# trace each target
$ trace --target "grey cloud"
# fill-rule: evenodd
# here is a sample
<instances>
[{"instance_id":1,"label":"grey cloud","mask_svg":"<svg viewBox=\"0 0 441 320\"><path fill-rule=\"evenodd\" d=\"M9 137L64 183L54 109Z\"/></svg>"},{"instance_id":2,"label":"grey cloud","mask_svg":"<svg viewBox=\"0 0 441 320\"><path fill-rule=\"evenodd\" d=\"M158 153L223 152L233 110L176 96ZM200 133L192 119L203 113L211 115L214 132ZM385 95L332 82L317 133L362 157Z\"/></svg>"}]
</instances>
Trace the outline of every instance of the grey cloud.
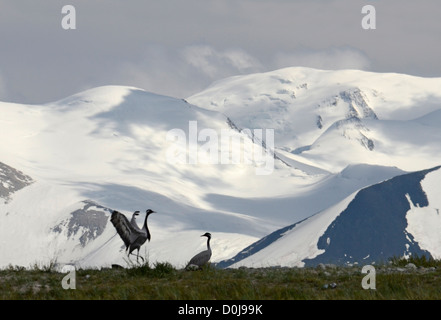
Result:
<instances>
[{"instance_id":1,"label":"grey cloud","mask_svg":"<svg viewBox=\"0 0 441 320\"><path fill-rule=\"evenodd\" d=\"M206 45L195 45L184 48L182 54L186 62L211 78L215 78L221 76L225 76L226 73L237 72L245 72L249 71L252 72L261 68L260 62L255 58L250 55L243 50L239 49L229 49L222 51L216 51L213 47Z\"/></svg>"},{"instance_id":2,"label":"grey cloud","mask_svg":"<svg viewBox=\"0 0 441 320\"><path fill-rule=\"evenodd\" d=\"M114 76L115 80L119 78L124 84L137 86L152 92L184 98L203 89L216 80L234 75L262 71L262 66L258 60L243 50L228 48L224 50L220 50L208 45L194 45L177 48L172 50L164 46L155 45L145 49L141 59L134 61L130 61L120 62Z\"/></svg>"},{"instance_id":3,"label":"grey cloud","mask_svg":"<svg viewBox=\"0 0 441 320\"><path fill-rule=\"evenodd\" d=\"M355 0L214 0L167 0L163 1L143 0L122 1L118 0L95 1L83 0L72 0L68 3L75 6L77 15L77 30L66 31L61 28L61 9L64 4L57 0L36 1L32 0L2 0L0 14L0 100L30 103L48 102L94 86L112 84L137 86L153 92L181 97L186 97L206 87L213 81L232 75L271 70L292 65L301 65L327 69L348 68L367 69L380 72L401 72L424 76L439 76L441 72L441 44L438 37L441 33L440 0L422 0L417 2L408 0L373 1ZM377 13L377 30L369 31L361 29L361 8L367 3L375 5Z\"/></svg>"}]
</instances>

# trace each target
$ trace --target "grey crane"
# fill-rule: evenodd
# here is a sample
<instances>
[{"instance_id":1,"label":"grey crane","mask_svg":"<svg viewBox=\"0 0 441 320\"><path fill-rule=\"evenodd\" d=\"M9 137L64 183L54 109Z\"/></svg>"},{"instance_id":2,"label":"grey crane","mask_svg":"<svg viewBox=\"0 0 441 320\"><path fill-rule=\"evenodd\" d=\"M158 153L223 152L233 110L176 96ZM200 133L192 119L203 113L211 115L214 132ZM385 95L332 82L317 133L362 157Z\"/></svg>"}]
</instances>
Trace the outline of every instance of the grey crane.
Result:
<instances>
[{"instance_id":1,"label":"grey crane","mask_svg":"<svg viewBox=\"0 0 441 320\"><path fill-rule=\"evenodd\" d=\"M135 229L139 231L141 231L141 230L138 225L136 221L136 217L139 215L140 211L135 211L132 215L131 221L130 222Z\"/></svg>"},{"instance_id":2,"label":"grey crane","mask_svg":"<svg viewBox=\"0 0 441 320\"><path fill-rule=\"evenodd\" d=\"M207 237L207 250L205 250L201 252L194 256L186 266L186 270L201 269L202 266L206 265L209 261L211 257L212 253L211 246L210 248L211 233L206 232L205 234L201 235L201 237Z\"/></svg>"},{"instance_id":3,"label":"grey crane","mask_svg":"<svg viewBox=\"0 0 441 320\"><path fill-rule=\"evenodd\" d=\"M124 243L128 252L128 257L135 250L137 249L137 260L138 262L140 248L147 240L150 241L151 235L148 228L147 221L148 216L152 213L156 212L148 208L146 212L143 228L136 227L128 220L126 216L119 212L115 210L112 213L110 222L111 221ZM136 223L135 218L137 214L136 210L132 217L132 222ZM143 257L140 258L144 261Z\"/></svg>"}]
</instances>

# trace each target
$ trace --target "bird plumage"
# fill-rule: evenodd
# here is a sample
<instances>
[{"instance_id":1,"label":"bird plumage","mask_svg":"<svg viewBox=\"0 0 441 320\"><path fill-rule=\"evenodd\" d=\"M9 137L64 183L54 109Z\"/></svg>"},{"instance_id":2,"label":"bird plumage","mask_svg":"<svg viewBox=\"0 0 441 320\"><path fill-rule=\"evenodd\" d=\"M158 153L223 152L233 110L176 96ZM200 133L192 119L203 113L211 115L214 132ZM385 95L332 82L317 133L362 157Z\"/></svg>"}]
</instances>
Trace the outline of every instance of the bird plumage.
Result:
<instances>
[{"instance_id":1,"label":"bird plumage","mask_svg":"<svg viewBox=\"0 0 441 320\"><path fill-rule=\"evenodd\" d=\"M207 232L200 237L206 236L207 238L207 250L205 250L197 254L192 258L191 259L187 265L186 268L188 270L195 268L200 269L200 268L208 263L211 257L212 253L211 247L210 246L211 234Z\"/></svg>"},{"instance_id":2,"label":"bird plumage","mask_svg":"<svg viewBox=\"0 0 441 320\"><path fill-rule=\"evenodd\" d=\"M137 249L138 250L137 259L139 258L139 249L147 240L150 241L151 235L148 228L147 221L148 216L156 211L149 209L146 212L146 216L144 222L143 228L141 230L136 224L135 217L137 212L134 213L132 217L132 222L129 222L126 216L119 212L115 210L112 213L110 222L111 221L124 243L126 247L126 251L128 251L128 255L132 254L133 251Z\"/></svg>"}]
</instances>

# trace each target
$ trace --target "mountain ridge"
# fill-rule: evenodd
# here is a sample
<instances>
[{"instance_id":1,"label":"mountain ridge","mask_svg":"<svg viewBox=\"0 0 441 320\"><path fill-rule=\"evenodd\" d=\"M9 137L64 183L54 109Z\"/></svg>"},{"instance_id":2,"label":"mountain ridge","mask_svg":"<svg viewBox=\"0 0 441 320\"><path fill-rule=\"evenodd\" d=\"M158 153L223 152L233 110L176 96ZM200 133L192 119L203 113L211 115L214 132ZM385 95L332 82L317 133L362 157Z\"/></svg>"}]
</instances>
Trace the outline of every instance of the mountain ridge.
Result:
<instances>
[{"instance_id":1,"label":"mountain ridge","mask_svg":"<svg viewBox=\"0 0 441 320\"><path fill-rule=\"evenodd\" d=\"M415 161L410 162L399 159L388 159L389 150L381 148L385 142L384 131L389 121L396 121L402 124L403 129L411 125L407 121L412 122L433 112L437 114L441 108L441 95L438 89L441 85L441 78L424 78L392 73L377 73L354 70L321 70L299 67L291 67L264 73L233 77L215 83L205 90L190 97L187 101L211 110L218 110L226 114L240 126L252 128L257 127L273 128L275 132L275 147L301 156L302 161L313 161L319 168L333 172L341 171L348 164L360 162L360 158L364 158L366 163L390 166L397 165L405 170L415 171L438 165L435 161L417 166L427 156L418 154L412 155ZM345 145L355 157L346 156L346 160L340 157L333 159L328 156L338 153L339 145ZM390 143L407 145L404 141L396 139ZM423 120L419 129L421 131L427 123ZM332 143L324 143L323 139L333 139ZM436 147L436 139L427 142ZM286 93L298 91L288 97ZM439 128L433 120L431 126Z\"/></svg>"},{"instance_id":2,"label":"mountain ridge","mask_svg":"<svg viewBox=\"0 0 441 320\"><path fill-rule=\"evenodd\" d=\"M441 106L440 79L428 79L392 74L377 74L358 71L323 71L304 68L288 68L268 73L234 77L216 83L199 94L183 100L154 94L135 87L104 86L78 93L56 102L39 105L0 103L2 115L0 161L13 169L21 172L33 182L10 194L6 203L0 203L0 239L7 249L0 257L0 266L15 264L29 266L35 262L54 259L77 266L99 267L126 263L121 240L108 220L110 210L116 209L129 217L134 210L153 209L158 212L149 219L153 240L142 248L151 261L168 261L177 266L185 266L186 260L204 247L198 236L208 231L212 233L213 263L229 259L246 247L277 230L305 221L319 220L322 229L335 212L362 189L406 173L435 167L441 156L441 127L436 121ZM424 208L409 205L410 230L421 237L419 229L427 227L427 220L418 219L417 211ZM261 175L255 173L265 165L254 158L258 153L272 157L271 174ZM274 130L274 144L249 134L253 129ZM232 150L240 150L240 163L232 163ZM228 163L211 163L213 154L217 160L227 155ZM434 252L433 243L423 238L429 252ZM326 211L331 213L321 222L317 213ZM227 141L220 139L224 131L233 137ZM1 182L6 186L9 178L0 175ZM291 260L297 262L299 253L292 253ZM432 211L426 214L437 221Z\"/></svg>"},{"instance_id":3,"label":"mountain ridge","mask_svg":"<svg viewBox=\"0 0 441 320\"><path fill-rule=\"evenodd\" d=\"M429 201L420 183L429 173L437 171L441 174L440 165L431 169L400 175L377 184L363 188L342 202L346 203L333 213L325 228L321 225L316 226L308 232L317 235L313 240L314 248L297 256L295 247L286 245L287 240L282 239L286 236L296 243L302 242L300 238L296 238L296 228L301 229L307 227L311 220L328 213L319 213L296 223L282 228L261 239L240 251L236 256L219 262L217 266L222 268L246 266L259 267L269 265L288 266L316 266L321 263L330 263L339 265L368 264L384 262L393 257L414 255L419 256L438 257L441 249L439 246L436 251L430 252L421 247L413 235L407 230L409 226L406 217L412 207L424 208L429 206ZM283 261L283 256L295 255L295 259ZM271 256L279 256L279 260L271 263ZM281 240L285 242L282 246L276 244ZM314 230L319 226L323 232ZM282 252L274 254L278 250Z\"/></svg>"}]
</instances>

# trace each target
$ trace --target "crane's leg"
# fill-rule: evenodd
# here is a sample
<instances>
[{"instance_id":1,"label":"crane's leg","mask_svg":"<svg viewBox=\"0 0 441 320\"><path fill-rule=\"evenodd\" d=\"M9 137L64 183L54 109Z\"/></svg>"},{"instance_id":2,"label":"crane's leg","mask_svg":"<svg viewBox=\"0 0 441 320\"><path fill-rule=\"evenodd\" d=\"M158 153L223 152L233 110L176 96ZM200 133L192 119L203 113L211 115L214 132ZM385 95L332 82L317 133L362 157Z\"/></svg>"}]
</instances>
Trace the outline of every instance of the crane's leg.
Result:
<instances>
[{"instance_id":1,"label":"crane's leg","mask_svg":"<svg viewBox=\"0 0 441 320\"><path fill-rule=\"evenodd\" d=\"M137 261L138 263L140 257L143 261L143 262L145 261L143 257L141 256L139 256L139 250L141 249L137 248L137 255L136 253ZM134 255L136 254L131 251L129 251L128 253L128 257L130 261L130 255Z\"/></svg>"},{"instance_id":2,"label":"crane's leg","mask_svg":"<svg viewBox=\"0 0 441 320\"><path fill-rule=\"evenodd\" d=\"M143 264L145 262L144 258L141 256L139 256L139 250L140 250L138 247L137 256L137 261L138 263L138 258L141 258L143 260Z\"/></svg>"},{"instance_id":3,"label":"crane's leg","mask_svg":"<svg viewBox=\"0 0 441 320\"><path fill-rule=\"evenodd\" d=\"M130 258L130 256L133 255L137 257L137 261L138 263L138 258L141 258L144 262L144 258L143 257L138 255L138 254L133 253L129 253L128 256L129 260Z\"/></svg>"}]
</instances>

